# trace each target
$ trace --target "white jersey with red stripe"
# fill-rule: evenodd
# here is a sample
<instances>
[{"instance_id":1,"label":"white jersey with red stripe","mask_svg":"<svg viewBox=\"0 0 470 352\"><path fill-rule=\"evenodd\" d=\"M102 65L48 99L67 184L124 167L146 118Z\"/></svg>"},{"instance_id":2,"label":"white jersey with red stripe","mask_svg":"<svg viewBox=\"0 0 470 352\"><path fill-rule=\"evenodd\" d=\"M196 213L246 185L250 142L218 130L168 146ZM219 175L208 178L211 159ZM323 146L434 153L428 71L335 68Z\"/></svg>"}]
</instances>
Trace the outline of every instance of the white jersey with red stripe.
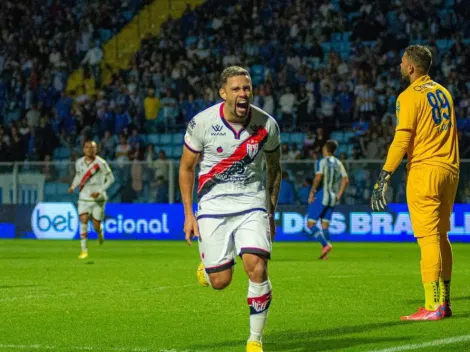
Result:
<instances>
[{"instance_id":1,"label":"white jersey with red stripe","mask_svg":"<svg viewBox=\"0 0 470 352\"><path fill-rule=\"evenodd\" d=\"M90 162L83 157L79 158L76 162L75 166L76 170L76 174L72 184L72 188L79 187L79 201L103 201L107 199L106 189L110 180L114 180L111 169L106 161L97 155L94 160ZM101 195L96 199L92 198L91 194L98 191Z\"/></svg>"},{"instance_id":2,"label":"white jersey with red stripe","mask_svg":"<svg viewBox=\"0 0 470 352\"><path fill-rule=\"evenodd\" d=\"M267 196L265 186L265 172L263 168L264 152L273 152L280 147L280 132L277 122L268 114L259 108L254 106L250 107L248 122L246 126L237 131L223 116L224 102L213 106L201 112L190 121L184 138L184 142L187 148L196 153L201 153L200 164L200 171L198 177L198 217L202 215L232 215L257 210L266 210Z\"/></svg>"}]
</instances>

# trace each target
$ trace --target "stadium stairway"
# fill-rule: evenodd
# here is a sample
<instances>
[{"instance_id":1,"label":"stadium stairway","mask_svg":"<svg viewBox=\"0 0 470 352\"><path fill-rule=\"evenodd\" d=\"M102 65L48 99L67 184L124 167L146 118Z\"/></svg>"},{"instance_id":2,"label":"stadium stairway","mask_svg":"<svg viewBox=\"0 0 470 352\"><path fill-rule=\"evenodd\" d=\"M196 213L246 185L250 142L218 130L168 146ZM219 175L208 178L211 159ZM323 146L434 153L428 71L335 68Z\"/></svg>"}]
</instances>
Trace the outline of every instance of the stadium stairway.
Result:
<instances>
[{"instance_id":1,"label":"stadium stairway","mask_svg":"<svg viewBox=\"0 0 470 352\"><path fill-rule=\"evenodd\" d=\"M112 74L118 70L128 68L130 59L140 48L141 40L148 34L154 35L158 33L162 24L167 20L168 16L175 18L180 18L185 9L187 4L193 8L202 4L205 0L171 0L167 1L156 0L142 8L122 29L114 37L110 31L101 31L100 36L102 41L103 59L101 66L101 72L103 85L110 83ZM85 85L86 92L91 95L96 93L95 84L93 77L85 79L83 68L78 68L69 75L66 91L69 93Z\"/></svg>"}]
</instances>

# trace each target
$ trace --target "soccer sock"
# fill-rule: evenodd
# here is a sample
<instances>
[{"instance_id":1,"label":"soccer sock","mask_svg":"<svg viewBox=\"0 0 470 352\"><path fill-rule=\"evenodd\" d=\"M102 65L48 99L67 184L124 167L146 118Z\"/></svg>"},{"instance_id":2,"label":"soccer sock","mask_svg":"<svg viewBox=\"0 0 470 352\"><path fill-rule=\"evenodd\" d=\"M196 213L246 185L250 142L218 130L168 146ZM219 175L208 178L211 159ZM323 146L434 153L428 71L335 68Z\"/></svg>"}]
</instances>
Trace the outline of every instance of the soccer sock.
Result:
<instances>
[{"instance_id":1,"label":"soccer sock","mask_svg":"<svg viewBox=\"0 0 470 352\"><path fill-rule=\"evenodd\" d=\"M87 243L87 237L82 235L81 236L81 241L80 239L81 244L81 248L82 252L87 252L87 246L86 241Z\"/></svg>"},{"instance_id":2,"label":"soccer sock","mask_svg":"<svg viewBox=\"0 0 470 352\"><path fill-rule=\"evenodd\" d=\"M311 230L313 234L314 232L314 237L321 243L322 247L323 247L329 244L325 237L322 231L316 228L317 227L312 227Z\"/></svg>"},{"instance_id":3,"label":"soccer sock","mask_svg":"<svg viewBox=\"0 0 470 352\"><path fill-rule=\"evenodd\" d=\"M81 246L82 252L86 252L87 250L87 245L86 245L88 229L88 224L86 223L80 223L80 230Z\"/></svg>"},{"instance_id":4,"label":"soccer sock","mask_svg":"<svg viewBox=\"0 0 470 352\"><path fill-rule=\"evenodd\" d=\"M452 274L453 258L452 248L449 240L447 235L440 235L440 245L442 264L442 268L440 280L441 300L440 298L441 303L450 303L450 283Z\"/></svg>"},{"instance_id":5,"label":"soccer sock","mask_svg":"<svg viewBox=\"0 0 470 352\"><path fill-rule=\"evenodd\" d=\"M440 299L439 280L441 272L441 265L440 244L438 235L427 236L418 238L418 243L421 249L421 268L422 280L425 292L425 308L428 310L433 310L437 309L440 303Z\"/></svg>"},{"instance_id":6,"label":"soccer sock","mask_svg":"<svg viewBox=\"0 0 470 352\"><path fill-rule=\"evenodd\" d=\"M439 281L440 293L440 302L441 304L444 303L450 304L450 285L451 281L449 280L443 280L442 277Z\"/></svg>"},{"instance_id":7,"label":"soccer sock","mask_svg":"<svg viewBox=\"0 0 470 352\"><path fill-rule=\"evenodd\" d=\"M439 281L435 281L437 282L423 283L425 294L425 308L430 311L436 310L439 307L440 303L440 298Z\"/></svg>"},{"instance_id":8,"label":"soccer sock","mask_svg":"<svg viewBox=\"0 0 470 352\"><path fill-rule=\"evenodd\" d=\"M250 336L248 341L256 341L261 342L263 332L266 322L268 310L271 302L272 294L272 287L269 279L262 283L255 283L249 280L248 293L248 304L250 308Z\"/></svg>"},{"instance_id":9,"label":"soccer sock","mask_svg":"<svg viewBox=\"0 0 470 352\"><path fill-rule=\"evenodd\" d=\"M324 236L327 241L330 241L330 237L329 230L327 227L325 230L325 227L322 231Z\"/></svg>"}]
</instances>

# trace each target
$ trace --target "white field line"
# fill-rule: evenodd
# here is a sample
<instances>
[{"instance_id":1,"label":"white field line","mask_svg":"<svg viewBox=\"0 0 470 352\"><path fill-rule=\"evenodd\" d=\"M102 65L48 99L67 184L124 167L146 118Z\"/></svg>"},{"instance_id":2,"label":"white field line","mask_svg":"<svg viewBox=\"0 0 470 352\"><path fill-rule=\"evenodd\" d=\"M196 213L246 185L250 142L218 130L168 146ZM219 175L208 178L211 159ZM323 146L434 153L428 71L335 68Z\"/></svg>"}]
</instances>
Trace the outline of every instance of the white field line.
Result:
<instances>
[{"instance_id":1,"label":"white field line","mask_svg":"<svg viewBox=\"0 0 470 352\"><path fill-rule=\"evenodd\" d=\"M432 347L441 346L452 344L468 341L470 341L470 335L459 336L435 340L428 342L423 343L411 344L400 346L383 349L378 350L368 351L369 352L398 352L403 351L423 349L428 347Z\"/></svg>"},{"instance_id":2,"label":"white field line","mask_svg":"<svg viewBox=\"0 0 470 352\"><path fill-rule=\"evenodd\" d=\"M26 350L24 349L41 351L48 350L69 350L71 349L79 351L103 351L103 346L56 346L36 344L27 345L19 344L0 344L0 350L4 349L11 350ZM189 350L187 349L183 350L171 349L160 349L156 350L148 348L143 348L135 347L137 348L115 347L111 347L109 348L105 348L106 351L125 352L202 352L204 351Z\"/></svg>"}]
</instances>

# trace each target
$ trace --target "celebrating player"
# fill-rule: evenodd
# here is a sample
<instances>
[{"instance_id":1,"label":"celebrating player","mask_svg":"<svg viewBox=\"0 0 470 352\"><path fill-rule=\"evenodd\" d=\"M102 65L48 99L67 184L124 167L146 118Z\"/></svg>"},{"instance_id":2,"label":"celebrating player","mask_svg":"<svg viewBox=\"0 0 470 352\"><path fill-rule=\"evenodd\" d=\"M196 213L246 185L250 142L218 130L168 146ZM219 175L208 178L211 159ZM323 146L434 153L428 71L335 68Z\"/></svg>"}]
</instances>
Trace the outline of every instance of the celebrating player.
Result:
<instances>
[{"instance_id":1,"label":"celebrating player","mask_svg":"<svg viewBox=\"0 0 470 352\"><path fill-rule=\"evenodd\" d=\"M79 190L78 210L80 218L80 228L81 252L78 258L83 259L88 257L87 242L89 217L91 214L94 229L98 235L99 244L102 244L104 240L103 228L101 222L104 217L104 211L105 203L107 198L106 191L110 185L114 182L114 177L110 168L106 161L97 155L97 144L93 141L85 141L83 150L85 155L76 161L76 173L73 182L69 189L69 193L73 193L74 189L78 186Z\"/></svg>"},{"instance_id":2,"label":"celebrating player","mask_svg":"<svg viewBox=\"0 0 470 352\"><path fill-rule=\"evenodd\" d=\"M319 259L325 260L332 247L329 241L330 238L328 229L334 207L341 198L349 182L347 173L342 163L334 155L338 146L337 142L333 140L328 140L325 144L322 149L323 158L317 162L316 173L309 196L308 202L309 202L307 226L311 229L313 235L322 244L322 251ZM318 219L321 219L322 230L319 230L316 226Z\"/></svg>"},{"instance_id":3,"label":"celebrating player","mask_svg":"<svg viewBox=\"0 0 470 352\"><path fill-rule=\"evenodd\" d=\"M185 138L183 154L181 159L179 180L185 214L184 232L189 245L192 237L198 237L200 254L202 261L198 268L197 275L199 284L221 290L228 286L231 282L236 253L240 256L249 279L248 294L248 303L250 310L250 336L247 343L246 352L262 352L262 335L271 301L272 289L267 270L267 261L270 257L272 240L275 233L274 215L281 182L280 151L280 134L278 125L273 118L260 109L250 104L253 98L251 78L247 70L234 66L224 70L221 75L221 87L219 92L224 102L213 106L196 115L189 123ZM201 155L198 183L198 193L199 199L197 217L193 212L193 202L192 198L196 164ZM263 154L266 161L266 186L264 181ZM270 197L266 198L266 189Z\"/></svg>"},{"instance_id":4,"label":"celebrating player","mask_svg":"<svg viewBox=\"0 0 470 352\"><path fill-rule=\"evenodd\" d=\"M374 187L371 203L373 210L380 210L386 207L385 194L388 181L406 153L408 157L407 199L413 231L421 250L421 272L425 295L425 306L412 315L400 317L404 320L439 320L452 314L450 300L450 285L452 270L452 250L447 234L450 229L450 219L459 179L459 151L455 117L452 97L444 87L430 79L428 72L433 59L429 49L420 45L413 45L406 48L401 64L401 76L411 84L398 98L396 106L397 125L394 139L389 149L386 162Z\"/></svg>"}]
</instances>

